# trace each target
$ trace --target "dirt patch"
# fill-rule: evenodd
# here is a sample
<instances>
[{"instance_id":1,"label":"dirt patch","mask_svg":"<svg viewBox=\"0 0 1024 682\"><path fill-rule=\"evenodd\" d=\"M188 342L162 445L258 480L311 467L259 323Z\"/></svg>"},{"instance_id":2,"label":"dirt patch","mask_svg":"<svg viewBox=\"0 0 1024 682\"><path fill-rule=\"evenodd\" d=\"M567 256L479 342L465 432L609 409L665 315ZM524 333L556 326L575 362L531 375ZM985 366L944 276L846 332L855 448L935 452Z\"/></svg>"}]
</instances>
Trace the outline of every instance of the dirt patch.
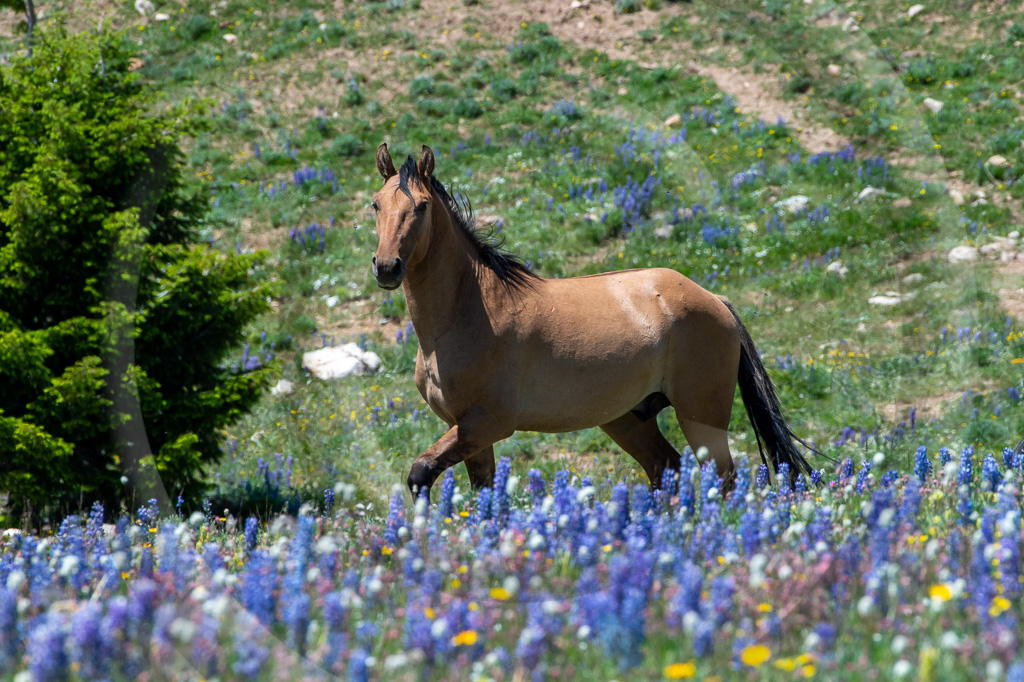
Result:
<instances>
[{"instance_id":1,"label":"dirt patch","mask_svg":"<svg viewBox=\"0 0 1024 682\"><path fill-rule=\"evenodd\" d=\"M1019 320L1024 320L1024 260L1019 259L999 264L996 269L996 286L1004 286L998 289L998 293L1001 306L1007 313Z\"/></svg>"},{"instance_id":2,"label":"dirt patch","mask_svg":"<svg viewBox=\"0 0 1024 682\"><path fill-rule=\"evenodd\" d=\"M827 127L810 122L796 104L779 97L777 84L780 77L767 74L756 74L745 68L691 63L691 69L714 80L717 86L735 99L740 110L756 115L768 124L773 124L781 118L787 125L804 148L813 153L832 152L845 148L851 141Z\"/></svg>"},{"instance_id":3,"label":"dirt patch","mask_svg":"<svg viewBox=\"0 0 1024 682\"><path fill-rule=\"evenodd\" d=\"M674 4L664 6L658 11L643 10L632 14L616 13L611 3L587 3L575 8L570 3L554 6L550 3L534 0L496 4L486 7L465 7L450 0L424 0L421 15L428 25L432 24L441 42L454 41L467 22L476 21L494 37L511 41L524 22L545 21L554 35L581 48L600 50L610 57L634 60L646 68L679 66L685 64L689 71L713 80L722 91L732 96L741 110L759 117L767 123L773 123L782 117L803 147L813 153L843 149L850 141L829 128L813 123L806 118L795 103L784 100L778 94L778 76L754 73L745 67L731 67L703 64L696 60L699 54L682 41L673 45L668 59L663 51L652 48L660 37L656 34L654 43L640 35L642 31L656 31L666 19L675 16L694 16L689 8Z\"/></svg>"},{"instance_id":4,"label":"dirt patch","mask_svg":"<svg viewBox=\"0 0 1024 682\"><path fill-rule=\"evenodd\" d=\"M317 311L314 316L317 324L317 331L325 334L339 344L345 339L355 341L363 334L372 339L379 333L383 341L393 343L399 330L404 331L406 323L392 318L381 318L376 309L377 304L373 299L361 298L344 302L332 308L322 303L317 304Z\"/></svg>"}]
</instances>

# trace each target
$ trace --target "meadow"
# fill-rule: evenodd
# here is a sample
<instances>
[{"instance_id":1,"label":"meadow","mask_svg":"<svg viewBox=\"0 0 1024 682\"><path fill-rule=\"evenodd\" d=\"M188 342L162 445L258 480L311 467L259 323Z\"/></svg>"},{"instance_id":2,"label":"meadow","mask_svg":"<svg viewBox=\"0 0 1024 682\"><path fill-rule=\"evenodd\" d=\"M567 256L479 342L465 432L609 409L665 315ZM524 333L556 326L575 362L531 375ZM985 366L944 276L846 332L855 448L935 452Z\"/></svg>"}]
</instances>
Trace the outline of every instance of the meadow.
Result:
<instances>
[{"instance_id":1,"label":"meadow","mask_svg":"<svg viewBox=\"0 0 1024 682\"><path fill-rule=\"evenodd\" d=\"M223 460L209 470L210 492L201 511L152 504L141 511L84 509L54 528L24 528L8 517L0 560L0 675L34 679L269 679L343 676L352 679L769 679L1022 679L1021 457L1012 450L1023 436L1024 262L1019 256L1024 148L1020 85L1024 14L995 3L950 2L919 10L874 0L851 6L814 1L713 4L595 0L576 9L482 2L223 2L111 3L64 7L69 25L91 31L100 17L138 43L137 73L174 101L205 98L206 124L186 150L194 181L210 194L209 249L268 252L258 276L273 285L272 308L224 362L240 370L270 365L293 390L271 395L223 434ZM741 470L739 489L723 500L715 476L688 452L683 472L654 494L640 468L598 430L564 434L519 433L494 447L502 462L494 490L470 491L463 467L454 468L429 503L412 500L402 486L412 460L446 430L412 385L417 343L401 293L378 290L369 269L377 238L369 202L380 185L372 153L385 140L398 160L432 146L438 180L471 199L478 219L542 277L565 277L635 267L671 267L733 302L761 351L795 431L819 450L813 478L793 485L759 467L756 444L737 396L730 432ZM302 352L349 341L379 354L378 373L323 383L301 369ZM686 441L667 412L660 425L680 451ZM978 248L976 261L951 263L946 254L961 246ZM24 37L0 34L0 57L23 48Z\"/></svg>"}]
</instances>

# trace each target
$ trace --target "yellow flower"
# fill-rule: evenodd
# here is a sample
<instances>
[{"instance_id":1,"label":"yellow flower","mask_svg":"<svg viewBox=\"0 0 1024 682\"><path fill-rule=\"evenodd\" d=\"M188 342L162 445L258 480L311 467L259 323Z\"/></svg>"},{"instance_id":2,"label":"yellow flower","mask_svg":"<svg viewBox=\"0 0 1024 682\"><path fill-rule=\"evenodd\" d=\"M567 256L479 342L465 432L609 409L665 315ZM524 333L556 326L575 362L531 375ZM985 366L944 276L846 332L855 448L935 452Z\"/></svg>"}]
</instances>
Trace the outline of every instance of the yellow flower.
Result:
<instances>
[{"instance_id":1,"label":"yellow flower","mask_svg":"<svg viewBox=\"0 0 1024 682\"><path fill-rule=\"evenodd\" d=\"M490 592L490 596L495 599L504 601L510 598L511 594L507 590L502 587L495 587Z\"/></svg>"},{"instance_id":2,"label":"yellow flower","mask_svg":"<svg viewBox=\"0 0 1024 682\"><path fill-rule=\"evenodd\" d=\"M754 645L745 648L741 653L741 661L745 664L753 667L757 667L771 658L771 652L765 645Z\"/></svg>"},{"instance_id":3,"label":"yellow flower","mask_svg":"<svg viewBox=\"0 0 1024 682\"><path fill-rule=\"evenodd\" d=\"M989 611L990 616L995 617L999 615L1011 607L1011 602L1003 596L997 596L993 598Z\"/></svg>"},{"instance_id":4,"label":"yellow flower","mask_svg":"<svg viewBox=\"0 0 1024 682\"><path fill-rule=\"evenodd\" d=\"M932 599L942 602L947 601L952 598L952 590L945 584L940 584L934 585L930 588L929 594Z\"/></svg>"},{"instance_id":5,"label":"yellow flower","mask_svg":"<svg viewBox=\"0 0 1024 682\"><path fill-rule=\"evenodd\" d=\"M461 632L452 638L452 643L454 646L465 645L470 646L476 643L478 635L475 631L469 630Z\"/></svg>"},{"instance_id":6,"label":"yellow flower","mask_svg":"<svg viewBox=\"0 0 1024 682\"><path fill-rule=\"evenodd\" d=\"M386 546L381 548L381 553L384 555L388 555L392 554L392 548Z\"/></svg>"},{"instance_id":7,"label":"yellow flower","mask_svg":"<svg viewBox=\"0 0 1024 682\"><path fill-rule=\"evenodd\" d=\"M816 667L813 665L807 665L800 669L800 675L805 678L809 678L814 676L816 672Z\"/></svg>"},{"instance_id":8,"label":"yellow flower","mask_svg":"<svg viewBox=\"0 0 1024 682\"><path fill-rule=\"evenodd\" d=\"M757 606L758 611L763 613L767 613L772 611L772 606L766 603L762 603Z\"/></svg>"},{"instance_id":9,"label":"yellow flower","mask_svg":"<svg viewBox=\"0 0 1024 682\"><path fill-rule=\"evenodd\" d=\"M676 663L665 667L663 671L663 676L668 679L687 679L693 677L696 673L695 663L691 661L686 663Z\"/></svg>"},{"instance_id":10,"label":"yellow flower","mask_svg":"<svg viewBox=\"0 0 1024 682\"><path fill-rule=\"evenodd\" d=\"M784 658L776 660L773 664L775 668L789 672L793 671L797 667L797 663L791 658Z\"/></svg>"}]
</instances>

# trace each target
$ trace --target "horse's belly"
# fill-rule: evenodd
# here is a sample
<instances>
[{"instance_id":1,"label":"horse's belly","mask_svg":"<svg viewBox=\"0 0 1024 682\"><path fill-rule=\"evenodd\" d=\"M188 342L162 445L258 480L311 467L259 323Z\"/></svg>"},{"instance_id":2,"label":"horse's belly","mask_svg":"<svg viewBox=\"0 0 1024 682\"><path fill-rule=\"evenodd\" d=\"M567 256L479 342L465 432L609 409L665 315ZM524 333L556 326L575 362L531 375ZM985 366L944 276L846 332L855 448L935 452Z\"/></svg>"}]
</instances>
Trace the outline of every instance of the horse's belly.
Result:
<instances>
[{"instance_id":1,"label":"horse's belly","mask_svg":"<svg viewBox=\"0 0 1024 682\"><path fill-rule=\"evenodd\" d=\"M652 348L646 348L627 359L621 356L580 362L553 359L551 363L538 363L523 379L519 397L519 429L546 432L563 432L598 426L622 416L634 408L649 395L662 390L663 368L661 355Z\"/></svg>"}]
</instances>

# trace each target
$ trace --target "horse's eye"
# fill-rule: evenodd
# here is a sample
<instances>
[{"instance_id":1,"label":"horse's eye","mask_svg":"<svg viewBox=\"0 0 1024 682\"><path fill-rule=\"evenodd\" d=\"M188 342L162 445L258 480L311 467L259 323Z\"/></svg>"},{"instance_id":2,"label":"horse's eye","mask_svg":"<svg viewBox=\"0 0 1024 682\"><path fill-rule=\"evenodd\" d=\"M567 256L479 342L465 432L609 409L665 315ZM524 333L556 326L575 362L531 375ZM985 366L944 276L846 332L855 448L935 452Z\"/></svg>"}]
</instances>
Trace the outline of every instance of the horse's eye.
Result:
<instances>
[{"instance_id":1,"label":"horse's eye","mask_svg":"<svg viewBox=\"0 0 1024 682\"><path fill-rule=\"evenodd\" d=\"M414 209L416 213L420 213L421 214L426 211L428 205L426 201L423 201L416 205L415 209Z\"/></svg>"},{"instance_id":2,"label":"horse's eye","mask_svg":"<svg viewBox=\"0 0 1024 682\"><path fill-rule=\"evenodd\" d=\"M374 201L371 205L372 209L376 212L377 210L378 212L380 208L376 201Z\"/></svg>"}]
</instances>

